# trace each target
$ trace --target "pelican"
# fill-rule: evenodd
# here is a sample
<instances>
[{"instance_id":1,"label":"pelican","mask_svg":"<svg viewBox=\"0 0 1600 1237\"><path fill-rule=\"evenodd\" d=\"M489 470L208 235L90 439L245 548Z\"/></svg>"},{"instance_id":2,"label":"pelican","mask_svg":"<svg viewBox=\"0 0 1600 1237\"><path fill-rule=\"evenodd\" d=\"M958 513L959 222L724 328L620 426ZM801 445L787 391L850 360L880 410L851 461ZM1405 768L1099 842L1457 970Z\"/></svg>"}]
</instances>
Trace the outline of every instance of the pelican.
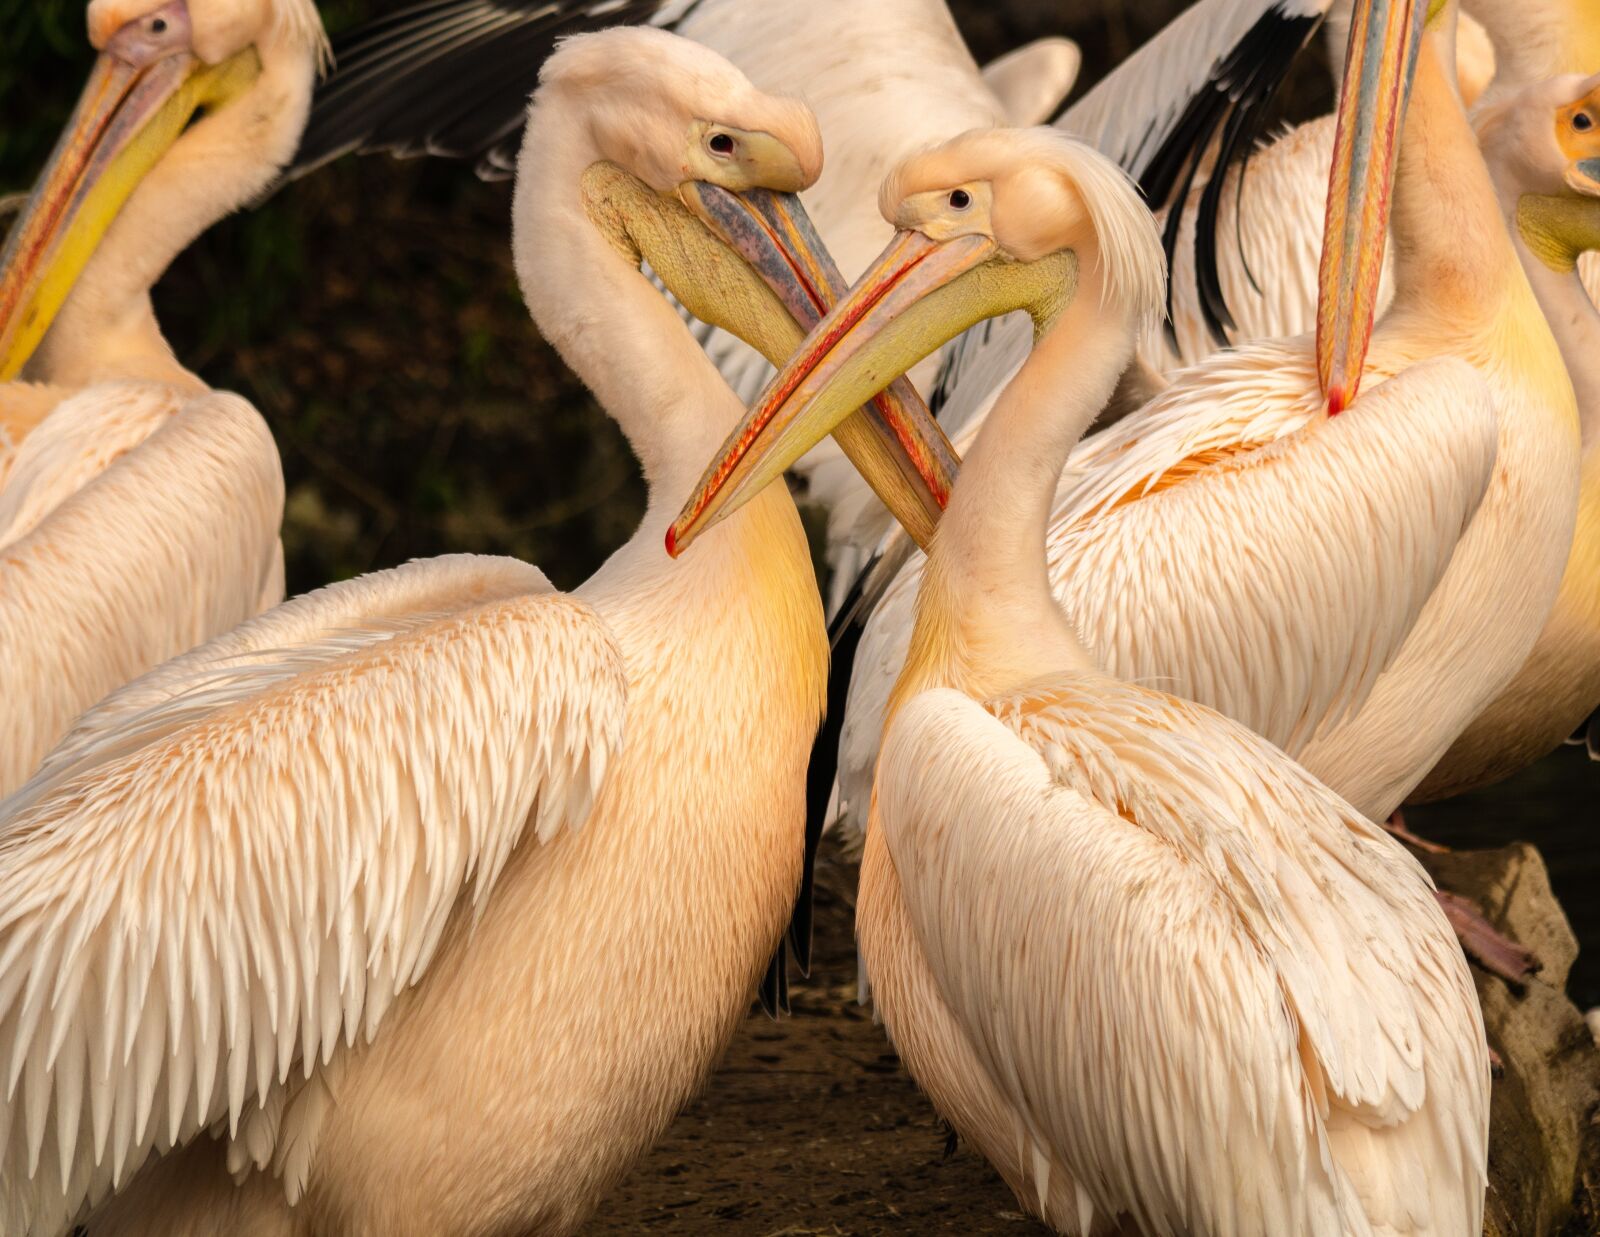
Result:
<instances>
[{"instance_id":1,"label":"pelican","mask_svg":"<svg viewBox=\"0 0 1600 1237\"><path fill-rule=\"evenodd\" d=\"M1050 520L1048 559L1056 591L1094 655L1110 673L1206 704L1264 734L1365 815L1384 821L1523 663L1555 601L1577 511L1578 431L1573 389L1502 223L1498 202L1451 81L1453 3L1436 9L1421 44L1393 191L1396 301L1378 325L1363 366L1346 354L1339 376L1311 338L1241 348L1184 371L1158 399L1076 448L1060 483ZM911 561L864 623L839 744L839 804L857 836L863 827L887 704L911 637L921 561ZM1488 406L1441 386L1344 406L1360 373L1381 380L1431 356L1461 356L1483 376L1492 397ZM1337 231L1324 281L1330 304L1371 297L1379 269L1361 267L1360 256L1383 251L1382 236L1360 231L1360 243ZM1520 975L1531 961L1475 922L1465 942L1491 968ZM1342 227L1376 186L1342 172L1330 228ZM1365 44L1353 72L1380 54ZM1383 135L1374 157L1386 162L1392 139Z\"/></svg>"},{"instance_id":2,"label":"pelican","mask_svg":"<svg viewBox=\"0 0 1600 1237\"><path fill-rule=\"evenodd\" d=\"M0 700L0 796L16 788L80 713L116 686L275 604L283 595L281 468L273 439L260 415L240 397L212 390L176 360L156 321L148 293L171 261L201 233L274 181L296 147L326 43L311 0L96 0L88 6L89 38L100 54L76 111L0 258Z\"/></svg>"},{"instance_id":3,"label":"pelican","mask_svg":"<svg viewBox=\"0 0 1600 1237\"><path fill-rule=\"evenodd\" d=\"M1465 731L1413 795L1414 802L1443 798L1508 777L1561 744L1600 701L1600 446L1600 379L1594 371L1600 332L1592 302L1600 289L1600 266L1579 262L1582 247L1595 245L1595 186L1579 168L1600 146L1592 130L1573 127L1600 119L1589 82L1570 74L1518 86L1519 75L1577 63L1584 41L1563 36L1538 39L1512 57L1473 122L1520 261L1552 330L1577 393L1583 452L1580 509L1573 543L1557 602L1526 664ZM1332 124L1314 122L1257 155L1241 190L1239 220L1273 218L1272 228L1241 224L1225 216L1217 234L1223 250L1251 247L1246 263L1221 262L1227 303L1235 310L1241 338L1289 331L1313 322L1311 279L1304 262L1285 270L1280 260L1287 252L1315 252L1311 232L1321 201L1310 186L1318 157L1325 164L1332 147ZM1522 201L1531 194L1538 200L1559 199L1577 229L1564 231L1554 252L1541 244L1543 214ZM1198 310L1177 317L1181 354L1204 354ZM1188 245L1179 244L1174 280L1180 288L1187 273ZM1246 264L1260 286L1258 293L1242 272ZM1146 349L1161 337L1152 331Z\"/></svg>"},{"instance_id":4,"label":"pelican","mask_svg":"<svg viewBox=\"0 0 1600 1237\"><path fill-rule=\"evenodd\" d=\"M1490 1077L1481 1016L1467 966L1420 868L1397 843L1261 737L1206 707L1104 675L1054 598L1043 547L1058 477L1073 444L1112 393L1145 319L1161 307L1163 259L1154 222L1119 171L1081 142L1046 129L975 132L899 166L883 188L884 215L900 230L883 256L799 348L673 527L679 550L776 476L782 439L810 436L846 405L974 321L1021 307L1034 320L1038 343L978 432L933 541L916 606L916 630L887 721L857 903L858 940L885 1026L908 1069L950 1123L994 1164L1024 1207L1061 1233L1399 1234L1459 1237L1482 1229ZM1407 398L1406 389L1442 383L1486 406L1488 394L1460 360L1428 361L1370 392L1363 402Z\"/></svg>"},{"instance_id":5,"label":"pelican","mask_svg":"<svg viewBox=\"0 0 1600 1237\"><path fill-rule=\"evenodd\" d=\"M570 39L548 60L530 112L514 197L515 264L535 322L617 419L640 457L652 496L637 534L573 594L557 593L531 565L470 555L414 563L294 599L137 680L93 710L0 814L0 1139L0 1230L57 1235L85 1217L89 1234L366 1232L398 1235L570 1234L701 1085L736 1026L787 919L801 870L804 769L821 706L826 657L822 612L801 523L782 487L750 504L683 564L662 552L663 533L742 407L640 267L645 261L701 319L742 328L776 356L800 338L781 298L805 295L807 224L790 194L815 180L822 154L815 122L801 103L764 94L713 52L660 31L629 29Z\"/></svg>"},{"instance_id":6,"label":"pelican","mask_svg":"<svg viewBox=\"0 0 1600 1237\"><path fill-rule=\"evenodd\" d=\"M1593 299L1600 279L1584 286L1578 259L1600 249L1600 75L1583 80L1569 75L1539 83L1490 103L1477 118L1477 129L1519 257L1554 333L1577 395L1582 437L1581 492L1576 532L1553 610L1524 666L1472 722L1416 790L1415 801L1442 798L1507 777L1559 746L1600 703L1600 316Z\"/></svg>"}]
</instances>

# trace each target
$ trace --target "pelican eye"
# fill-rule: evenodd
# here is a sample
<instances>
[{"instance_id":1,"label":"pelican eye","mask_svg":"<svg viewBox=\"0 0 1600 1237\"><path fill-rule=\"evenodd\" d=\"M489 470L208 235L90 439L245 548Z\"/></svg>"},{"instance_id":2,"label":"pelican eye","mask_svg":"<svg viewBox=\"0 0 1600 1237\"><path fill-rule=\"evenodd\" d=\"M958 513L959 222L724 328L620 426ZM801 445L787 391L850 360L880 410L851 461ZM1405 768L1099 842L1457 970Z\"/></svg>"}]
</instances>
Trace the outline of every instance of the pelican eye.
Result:
<instances>
[{"instance_id":1,"label":"pelican eye","mask_svg":"<svg viewBox=\"0 0 1600 1237\"><path fill-rule=\"evenodd\" d=\"M971 204L971 195L963 189L956 189L949 194L948 201L951 208L958 211L963 211L969 208Z\"/></svg>"},{"instance_id":2,"label":"pelican eye","mask_svg":"<svg viewBox=\"0 0 1600 1237\"><path fill-rule=\"evenodd\" d=\"M158 35L166 33L168 27L166 19L161 17L157 17L152 20L150 27L151 33Z\"/></svg>"},{"instance_id":3,"label":"pelican eye","mask_svg":"<svg viewBox=\"0 0 1600 1237\"><path fill-rule=\"evenodd\" d=\"M715 133L709 137L707 145L712 153L721 156L730 156L734 153L736 145L734 138L730 135L725 133Z\"/></svg>"},{"instance_id":4,"label":"pelican eye","mask_svg":"<svg viewBox=\"0 0 1600 1237\"><path fill-rule=\"evenodd\" d=\"M1580 132L1586 132L1594 127L1594 119L1586 112L1579 112L1574 115L1572 122L1573 128Z\"/></svg>"}]
</instances>

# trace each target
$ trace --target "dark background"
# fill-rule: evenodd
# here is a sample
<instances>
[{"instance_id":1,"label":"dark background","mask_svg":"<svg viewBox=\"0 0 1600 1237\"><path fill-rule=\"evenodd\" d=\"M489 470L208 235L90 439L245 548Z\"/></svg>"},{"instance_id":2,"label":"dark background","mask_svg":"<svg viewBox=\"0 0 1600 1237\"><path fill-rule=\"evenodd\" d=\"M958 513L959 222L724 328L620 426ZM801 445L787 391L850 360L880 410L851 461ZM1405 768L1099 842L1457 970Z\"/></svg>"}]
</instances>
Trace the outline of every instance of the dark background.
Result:
<instances>
[{"instance_id":1,"label":"dark background","mask_svg":"<svg viewBox=\"0 0 1600 1237\"><path fill-rule=\"evenodd\" d=\"M284 536L291 593L419 556L461 551L513 554L539 564L561 588L573 586L628 535L642 510L642 488L627 444L535 332L522 305L508 259L510 184L481 184L461 164L349 157L281 190L268 201L217 226L180 258L156 290L158 316L180 359L214 386L239 391L260 409L278 438L288 489ZM16 3L0 62L0 194L28 189L74 102L91 59L84 32L85 0ZM1057 32L1079 40L1086 54L1081 91L1183 8L1182 0L1086 0L986 3L958 0L952 8L980 63L1032 38ZM393 8L375 0L340 0L320 6L331 32ZM1297 111L1330 102L1324 74L1305 73Z\"/></svg>"}]
</instances>

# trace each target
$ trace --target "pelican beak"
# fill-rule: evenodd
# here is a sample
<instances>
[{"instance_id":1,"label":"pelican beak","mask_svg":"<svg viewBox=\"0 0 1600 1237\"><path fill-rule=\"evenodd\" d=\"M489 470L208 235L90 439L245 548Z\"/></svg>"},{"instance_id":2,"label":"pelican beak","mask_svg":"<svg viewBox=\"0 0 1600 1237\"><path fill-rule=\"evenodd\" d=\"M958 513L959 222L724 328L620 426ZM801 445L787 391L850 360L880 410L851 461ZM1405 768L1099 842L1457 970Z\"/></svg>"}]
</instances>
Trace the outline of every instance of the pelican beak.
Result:
<instances>
[{"instance_id":1,"label":"pelican beak","mask_svg":"<svg viewBox=\"0 0 1600 1237\"><path fill-rule=\"evenodd\" d=\"M745 259L804 331L813 328L846 290L846 283L796 195L753 188L737 194L707 182L695 181L680 187L680 198L712 233ZM951 491L959 462L953 447L908 379L900 377L834 426L833 433L844 453L920 545L926 546ZM767 357L777 366L787 359L785 355Z\"/></svg>"},{"instance_id":2,"label":"pelican beak","mask_svg":"<svg viewBox=\"0 0 1600 1237\"><path fill-rule=\"evenodd\" d=\"M1343 411L1356 397L1372 332L1374 312L1387 235L1391 190L1401 129L1425 20L1441 7L1440 0L1405 0L1356 0L1339 106L1319 280L1317 355L1319 377L1330 415Z\"/></svg>"},{"instance_id":3,"label":"pelican beak","mask_svg":"<svg viewBox=\"0 0 1600 1237\"><path fill-rule=\"evenodd\" d=\"M130 23L111 37L97 60L72 117L10 235L0 262L0 382L14 379L43 338L82 271L129 196L181 134L197 109L220 106L247 88L259 73L259 59L251 48L216 66L207 66L192 55L190 21L184 0L176 0Z\"/></svg>"},{"instance_id":4,"label":"pelican beak","mask_svg":"<svg viewBox=\"0 0 1600 1237\"><path fill-rule=\"evenodd\" d=\"M990 236L972 234L937 242L920 231L901 231L840 303L820 321L725 444L668 534L668 553L680 553L693 538L757 494L863 402L870 399L909 368L976 322L1021 308L1036 309L1052 289L1059 300L1067 278L1062 263L1076 264L1070 251L1025 264L1003 256Z\"/></svg>"}]
</instances>

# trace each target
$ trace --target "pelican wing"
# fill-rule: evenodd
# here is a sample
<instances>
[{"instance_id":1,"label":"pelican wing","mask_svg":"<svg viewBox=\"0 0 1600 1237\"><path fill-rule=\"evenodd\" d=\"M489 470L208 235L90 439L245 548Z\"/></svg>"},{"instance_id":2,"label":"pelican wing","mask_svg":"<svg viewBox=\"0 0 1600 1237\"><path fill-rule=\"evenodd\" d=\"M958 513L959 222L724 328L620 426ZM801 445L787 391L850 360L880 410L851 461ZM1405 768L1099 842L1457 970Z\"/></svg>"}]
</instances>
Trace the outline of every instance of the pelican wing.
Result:
<instances>
[{"instance_id":1,"label":"pelican wing","mask_svg":"<svg viewBox=\"0 0 1600 1237\"><path fill-rule=\"evenodd\" d=\"M1173 19L1163 30L1057 117L1056 125L1087 140L1137 178L1156 175L1167 192L1152 195L1152 201L1165 201L1181 170L1202 153L1212 137L1239 108L1263 104L1324 19L1331 0L1200 0Z\"/></svg>"},{"instance_id":2,"label":"pelican wing","mask_svg":"<svg viewBox=\"0 0 1600 1237\"><path fill-rule=\"evenodd\" d=\"M236 396L216 392L187 402L144 383L93 387L65 401L28 433L11 459L0 497L0 702L0 798L16 789L82 711L108 692L162 661L229 629L282 598L279 535L284 485L275 445L258 412Z\"/></svg>"},{"instance_id":3,"label":"pelican wing","mask_svg":"<svg viewBox=\"0 0 1600 1237\"><path fill-rule=\"evenodd\" d=\"M1315 331L1317 287L1329 168L1332 160L1335 117L1328 115L1295 127L1254 155L1247 171L1238 164L1227 169L1214 241L1217 287L1234 323L1227 335L1234 343L1287 339ZM1205 360L1219 347L1209 328L1196 259L1199 206L1204 189L1198 186L1186 202L1171 260L1171 331L1151 330L1140 354L1164 372ZM1387 250L1377 312L1380 318L1392 300L1392 263Z\"/></svg>"},{"instance_id":4,"label":"pelican wing","mask_svg":"<svg viewBox=\"0 0 1600 1237\"><path fill-rule=\"evenodd\" d=\"M621 738L626 688L620 654L607 627L586 605L554 591L537 571L514 561L465 556L408 565L301 597L137 681L86 719L31 783L0 807L0 1167L0 1231L54 1234L148 1158L219 1124L232 1134L255 1113L276 1111L292 1079L308 1079L339 1045L373 1037L393 999L423 974L449 921L482 903L527 827L543 840L583 822Z\"/></svg>"},{"instance_id":5,"label":"pelican wing","mask_svg":"<svg viewBox=\"0 0 1600 1237\"><path fill-rule=\"evenodd\" d=\"M1399 653L1489 486L1498 428L1488 389L1475 369L1455 359L1429 361L1366 391L1353 407L1331 422L1321 421L1306 349L1264 345L1227 354L1182 375L1153 405L1079 445L1059 488L1046 544L1052 585L1090 650L1110 673L1213 707L1296 755L1318 734L1360 710L1378 677ZM860 828L887 700L909 640L923 557L917 555L885 595L862 636L840 748L840 797L845 812Z\"/></svg>"},{"instance_id":6,"label":"pelican wing","mask_svg":"<svg viewBox=\"0 0 1600 1237\"><path fill-rule=\"evenodd\" d=\"M982 67L983 81L999 100L1012 126L1023 127L1045 123L1058 112L1075 83L1082 64L1082 52L1077 44L1065 38L1045 37L1013 49Z\"/></svg>"},{"instance_id":7,"label":"pelican wing","mask_svg":"<svg viewBox=\"0 0 1600 1237\"><path fill-rule=\"evenodd\" d=\"M1074 463L1087 473L1054 512L1051 574L1098 655L1113 673L1194 699L1237 719L1291 753L1360 709L1383 670L1393 662L1446 569L1491 480L1498 439L1493 400L1480 374L1458 359L1430 361L1370 389L1353 409L1327 423L1303 404L1299 422L1315 432L1293 432L1298 414L1289 400L1251 405L1246 393L1263 387L1248 369L1263 364L1304 396L1315 390L1305 350L1272 346L1235 354L1213 369L1213 396L1227 407L1231 431L1209 436L1181 379L1138 426L1125 422L1092 442ZM1237 389L1228 385L1228 366L1243 380Z\"/></svg>"},{"instance_id":8,"label":"pelican wing","mask_svg":"<svg viewBox=\"0 0 1600 1237\"><path fill-rule=\"evenodd\" d=\"M880 769L876 811L920 945L945 1001L1029 1139L1074 1180L1081 1213L1131 1213L1144 1231L1231 1234L1477 1233L1484 1189L1489 1080L1481 1019L1467 966L1421 869L1401 848L1260 738L1200 707L1098 676L1061 676L984 706L947 689L915 696L890 724Z\"/></svg>"},{"instance_id":9,"label":"pelican wing","mask_svg":"<svg viewBox=\"0 0 1600 1237\"><path fill-rule=\"evenodd\" d=\"M319 86L298 153L288 175L301 174L345 153L382 151L401 156L427 155L478 160L480 175L496 179L511 175L529 99L544 61L562 37L620 25L648 23L670 26L699 0L426 0L361 26L334 42L335 71Z\"/></svg>"}]
</instances>

